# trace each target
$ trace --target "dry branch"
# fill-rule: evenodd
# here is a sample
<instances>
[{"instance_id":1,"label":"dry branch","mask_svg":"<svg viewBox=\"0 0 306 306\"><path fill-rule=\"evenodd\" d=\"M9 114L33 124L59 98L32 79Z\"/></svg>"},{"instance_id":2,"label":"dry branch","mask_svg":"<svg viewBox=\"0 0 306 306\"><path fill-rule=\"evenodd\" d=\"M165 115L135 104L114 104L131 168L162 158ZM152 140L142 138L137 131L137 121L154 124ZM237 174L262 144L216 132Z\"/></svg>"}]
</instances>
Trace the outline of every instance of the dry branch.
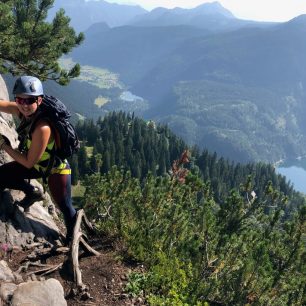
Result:
<instances>
[{"instance_id":1,"label":"dry branch","mask_svg":"<svg viewBox=\"0 0 306 306\"><path fill-rule=\"evenodd\" d=\"M96 256L99 256L100 254L99 252L95 250L91 247L88 244L83 238L82 236L80 239L80 241L82 245L85 249L87 251L92 254Z\"/></svg>"},{"instance_id":2,"label":"dry branch","mask_svg":"<svg viewBox=\"0 0 306 306\"><path fill-rule=\"evenodd\" d=\"M83 208L77 212L77 217L74 229L72 242L70 250L70 256L69 261L72 265L73 277L79 291L83 294L87 289L84 283L83 285L81 272L79 266L79 254L80 242L83 247L87 252L97 256L101 254L89 246L87 242L83 238L84 234L82 233L81 226L83 219L86 228L92 231L94 230L91 224L86 217Z\"/></svg>"},{"instance_id":3,"label":"dry branch","mask_svg":"<svg viewBox=\"0 0 306 306\"><path fill-rule=\"evenodd\" d=\"M41 262L34 262L32 261L40 257L50 257L58 254L62 254L69 253L66 263L68 264L69 271L73 273L73 279L76 285L76 289L77 293L81 295L85 300L91 298L86 285L83 284L81 271L79 267L79 255L80 245L84 251L94 256L98 256L101 254L95 250L88 244L86 235L82 231L82 221L87 230L93 233L94 229L88 220L85 214L83 208L77 212L76 224L75 222L72 242L70 248L66 247L55 248L55 247L48 248L42 249L37 249L27 256L27 261L24 266L22 266L18 269L17 273L23 272L27 272L28 268L32 266L40 267L41 269L27 273L28 276L33 277L38 274L42 276L53 272L63 267L66 264L62 263L55 265L51 265L41 264Z\"/></svg>"},{"instance_id":4,"label":"dry branch","mask_svg":"<svg viewBox=\"0 0 306 306\"><path fill-rule=\"evenodd\" d=\"M55 265L53 267L41 274L41 276L44 276L53 272L59 269L63 266L63 263L59 263L61 264Z\"/></svg>"},{"instance_id":5,"label":"dry branch","mask_svg":"<svg viewBox=\"0 0 306 306\"><path fill-rule=\"evenodd\" d=\"M33 262L29 261L25 263L25 265L19 267L19 269L15 272L19 274L22 272L27 272L30 266L35 267L42 267L43 269L37 271L33 271L26 274L29 275L39 273L39 272L48 270L53 267L55 266L53 265L43 264L39 262Z\"/></svg>"},{"instance_id":6,"label":"dry branch","mask_svg":"<svg viewBox=\"0 0 306 306\"><path fill-rule=\"evenodd\" d=\"M61 263L57 265L44 265L46 266L42 269L34 271L28 273L27 275L35 274L39 274L42 273L41 276L43 276L47 274L51 273L62 267L63 263Z\"/></svg>"}]
</instances>

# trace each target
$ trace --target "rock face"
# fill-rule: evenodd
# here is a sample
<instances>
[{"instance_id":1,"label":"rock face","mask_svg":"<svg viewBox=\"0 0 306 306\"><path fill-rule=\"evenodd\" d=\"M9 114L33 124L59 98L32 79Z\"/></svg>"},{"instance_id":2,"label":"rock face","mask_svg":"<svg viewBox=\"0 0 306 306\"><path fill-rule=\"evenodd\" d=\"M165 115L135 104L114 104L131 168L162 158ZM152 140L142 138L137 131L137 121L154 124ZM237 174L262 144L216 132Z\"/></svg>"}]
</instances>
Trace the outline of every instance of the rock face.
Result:
<instances>
[{"instance_id":1,"label":"rock face","mask_svg":"<svg viewBox=\"0 0 306 306\"><path fill-rule=\"evenodd\" d=\"M17 141L18 139L17 134L14 128L15 126L12 116L8 114L2 113L0 111L0 133L8 137L11 142L12 146L17 146ZM3 100L8 101L9 99L7 88L3 79L0 74L0 100ZM5 153L0 151L0 164L2 164L7 161L10 160L9 156Z\"/></svg>"},{"instance_id":2,"label":"rock face","mask_svg":"<svg viewBox=\"0 0 306 306\"><path fill-rule=\"evenodd\" d=\"M47 211L50 206L54 207L49 195L46 195L46 200L33 204L30 209L29 213L24 213L22 208L20 208L14 204L15 201L23 198L24 194L18 191L7 190L0 195L0 246L7 243L13 246L24 246L32 243L34 239L43 238L51 242L58 239L60 232L52 217ZM6 135L11 142L12 147L18 147L18 138L15 129L15 125L12 116L4 113L0 113L0 133ZM0 75L0 100L9 100L7 89L2 77ZM0 165L11 160L11 158L4 152L0 150ZM35 180L31 180L31 184L35 185L42 189L42 186Z\"/></svg>"},{"instance_id":3,"label":"rock face","mask_svg":"<svg viewBox=\"0 0 306 306\"><path fill-rule=\"evenodd\" d=\"M34 203L30 208L29 213L24 213L22 208L20 208L13 203L21 197L21 192L15 191L6 191L4 194L0 203L0 244L7 243L13 246L26 246L27 244L31 244L39 237L51 242L59 238L59 230L52 217L49 213L43 202Z\"/></svg>"}]
</instances>

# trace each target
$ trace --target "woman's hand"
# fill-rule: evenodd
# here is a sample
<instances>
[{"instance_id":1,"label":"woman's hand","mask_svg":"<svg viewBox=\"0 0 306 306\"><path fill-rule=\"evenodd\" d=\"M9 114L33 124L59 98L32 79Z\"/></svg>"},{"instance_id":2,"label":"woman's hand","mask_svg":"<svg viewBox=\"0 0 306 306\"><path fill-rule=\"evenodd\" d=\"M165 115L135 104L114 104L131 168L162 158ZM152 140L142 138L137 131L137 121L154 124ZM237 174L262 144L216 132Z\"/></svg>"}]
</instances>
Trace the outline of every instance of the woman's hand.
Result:
<instances>
[{"instance_id":1,"label":"woman's hand","mask_svg":"<svg viewBox=\"0 0 306 306\"><path fill-rule=\"evenodd\" d=\"M16 102L13 102L0 100L0 112L3 112L14 115L19 116L19 112L20 113Z\"/></svg>"}]
</instances>

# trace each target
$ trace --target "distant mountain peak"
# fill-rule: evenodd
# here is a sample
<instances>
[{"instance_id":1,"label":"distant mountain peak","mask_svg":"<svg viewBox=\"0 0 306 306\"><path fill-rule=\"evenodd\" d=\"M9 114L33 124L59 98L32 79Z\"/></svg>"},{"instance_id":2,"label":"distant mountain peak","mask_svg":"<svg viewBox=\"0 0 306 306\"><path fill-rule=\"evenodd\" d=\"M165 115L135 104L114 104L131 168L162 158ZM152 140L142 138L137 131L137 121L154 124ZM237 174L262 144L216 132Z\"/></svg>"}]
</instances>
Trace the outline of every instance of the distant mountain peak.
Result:
<instances>
[{"instance_id":1,"label":"distant mountain peak","mask_svg":"<svg viewBox=\"0 0 306 306\"><path fill-rule=\"evenodd\" d=\"M176 7L172 9L168 9L163 7L158 7L154 9L150 12L146 14L146 16L150 16L152 18L162 16L163 14L186 15L220 15L227 18L236 18L232 13L221 5L218 1L213 1L215 2L204 3L194 8L190 9Z\"/></svg>"},{"instance_id":2,"label":"distant mountain peak","mask_svg":"<svg viewBox=\"0 0 306 306\"><path fill-rule=\"evenodd\" d=\"M151 11L146 14L148 14L161 13L166 12L169 10L167 8L161 7L157 7L155 8Z\"/></svg>"},{"instance_id":3,"label":"distant mountain peak","mask_svg":"<svg viewBox=\"0 0 306 306\"><path fill-rule=\"evenodd\" d=\"M202 14L220 14L226 17L231 18L236 18L230 11L222 6L218 1L213 1L215 2L204 3L191 10L196 11L197 11Z\"/></svg>"},{"instance_id":4,"label":"distant mountain peak","mask_svg":"<svg viewBox=\"0 0 306 306\"><path fill-rule=\"evenodd\" d=\"M286 22L280 23L279 26L280 28L285 29L292 31L301 31L304 33L306 33L306 14L302 14Z\"/></svg>"},{"instance_id":5,"label":"distant mountain peak","mask_svg":"<svg viewBox=\"0 0 306 306\"><path fill-rule=\"evenodd\" d=\"M203 3L197 6L197 8L204 7L204 8L209 7L214 7L219 9L221 8L222 10L223 6L217 1L213 1L215 2L209 2Z\"/></svg>"},{"instance_id":6,"label":"distant mountain peak","mask_svg":"<svg viewBox=\"0 0 306 306\"><path fill-rule=\"evenodd\" d=\"M301 14L303 15L300 15L294 18L289 21L288 22L288 23L293 24L306 24L306 14Z\"/></svg>"},{"instance_id":7,"label":"distant mountain peak","mask_svg":"<svg viewBox=\"0 0 306 306\"><path fill-rule=\"evenodd\" d=\"M99 22L92 24L86 31L86 38L88 38L88 35L91 36L99 35L100 34L109 30L110 30L110 28L107 23L103 22Z\"/></svg>"}]
</instances>

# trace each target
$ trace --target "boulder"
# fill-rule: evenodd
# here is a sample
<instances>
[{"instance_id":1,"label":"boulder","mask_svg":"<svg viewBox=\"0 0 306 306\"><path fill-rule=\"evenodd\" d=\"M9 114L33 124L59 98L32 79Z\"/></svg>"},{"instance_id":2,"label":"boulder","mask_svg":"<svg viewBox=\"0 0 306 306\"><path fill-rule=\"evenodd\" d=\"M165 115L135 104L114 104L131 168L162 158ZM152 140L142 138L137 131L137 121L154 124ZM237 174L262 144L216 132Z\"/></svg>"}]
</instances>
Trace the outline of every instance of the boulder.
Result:
<instances>
[{"instance_id":1,"label":"boulder","mask_svg":"<svg viewBox=\"0 0 306 306\"><path fill-rule=\"evenodd\" d=\"M2 283L0 287L0 299L7 303L12 299L13 294L17 287L17 285L13 283Z\"/></svg>"},{"instance_id":2,"label":"boulder","mask_svg":"<svg viewBox=\"0 0 306 306\"><path fill-rule=\"evenodd\" d=\"M15 306L66 306L67 303L64 297L64 291L62 286L58 280L51 278L44 281L32 281L20 284L19 284L14 292L10 305Z\"/></svg>"}]
</instances>

